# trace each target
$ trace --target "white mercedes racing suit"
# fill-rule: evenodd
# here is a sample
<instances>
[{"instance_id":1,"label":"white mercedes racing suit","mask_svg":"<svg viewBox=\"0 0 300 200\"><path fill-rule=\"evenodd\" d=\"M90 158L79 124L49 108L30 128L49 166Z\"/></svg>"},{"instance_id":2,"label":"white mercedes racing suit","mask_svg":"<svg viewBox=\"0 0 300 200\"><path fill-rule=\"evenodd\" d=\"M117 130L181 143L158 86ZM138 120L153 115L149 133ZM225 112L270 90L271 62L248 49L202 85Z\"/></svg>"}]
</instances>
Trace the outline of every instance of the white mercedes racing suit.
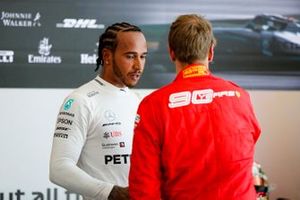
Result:
<instances>
[{"instance_id":1,"label":"white mercedes racing suit","mask_svg":"<svg viewBox=\"0 0 300 200\"><path fill-rule=\"evenodd\" d=\"M75 90L66 98L60 109L57 120L53 141L50 163L50 180L68 190L82 195L85 200L106 200L114 185L123 186L128 186L128 176L133 133L134 120L139 100L137 96L127 88L118 88L98 77Z\"/></svg>"}]
</instances>

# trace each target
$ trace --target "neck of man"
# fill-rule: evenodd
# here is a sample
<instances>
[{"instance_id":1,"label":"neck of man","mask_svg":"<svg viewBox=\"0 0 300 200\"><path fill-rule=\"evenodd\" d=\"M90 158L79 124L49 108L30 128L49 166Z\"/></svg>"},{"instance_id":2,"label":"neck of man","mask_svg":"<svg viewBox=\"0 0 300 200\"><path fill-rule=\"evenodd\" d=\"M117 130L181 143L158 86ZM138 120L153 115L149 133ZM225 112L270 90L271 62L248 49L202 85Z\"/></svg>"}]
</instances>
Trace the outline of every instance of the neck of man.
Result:
<instances>
[{"instance_id":1,"label":"neck of man","mask_svg":"<svg viewBox=\"0 0 300 200\"><path fill-rule=\"evenodd\" d=\"M175 66L176 72L177 74L184 68L189 65L196 64L203 65L207 67L208 69L209 67L209 63L208 59L202 60L196 60L190 63L181 62L176 59L175 62Z\"/></svg>"},{"instance_id":2,"label":"neck of man","mask_svg":"<svg viewBox=\"0 0 300 200\"><path fill-rule=\"evenodd\" d=\"M100 73L99 74L99 75L102 79L115 86L119 88L123 88L126 87L119 77L118 78L112 70L112 68L110 68L103 66L103 67Z\"/></svg>"}]
</instances>

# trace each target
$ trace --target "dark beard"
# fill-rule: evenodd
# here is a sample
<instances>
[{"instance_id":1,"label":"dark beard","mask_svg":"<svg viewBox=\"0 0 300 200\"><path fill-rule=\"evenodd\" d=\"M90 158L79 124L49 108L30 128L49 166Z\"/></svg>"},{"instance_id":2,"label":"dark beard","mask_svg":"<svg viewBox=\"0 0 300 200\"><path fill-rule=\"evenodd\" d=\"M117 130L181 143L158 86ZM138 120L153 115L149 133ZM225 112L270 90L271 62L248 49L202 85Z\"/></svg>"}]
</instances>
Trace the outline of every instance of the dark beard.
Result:
<instances>
[{"instance_id":1,"label":"dark beard","mask_svg":"<svg viewBox=\"0 0 300 200\"><path fill-rule=\"evenodd\" d=\"M134 86L127 83L126 84L126 80L125 78L122 74L120 69L116 63L114 58L113 60L113 64L112 62L113 66L112 65L113 70L114 75L115 73L116 80L120 83L121 83L130 88L134 87Z\"/></svg>"}]
</instances>

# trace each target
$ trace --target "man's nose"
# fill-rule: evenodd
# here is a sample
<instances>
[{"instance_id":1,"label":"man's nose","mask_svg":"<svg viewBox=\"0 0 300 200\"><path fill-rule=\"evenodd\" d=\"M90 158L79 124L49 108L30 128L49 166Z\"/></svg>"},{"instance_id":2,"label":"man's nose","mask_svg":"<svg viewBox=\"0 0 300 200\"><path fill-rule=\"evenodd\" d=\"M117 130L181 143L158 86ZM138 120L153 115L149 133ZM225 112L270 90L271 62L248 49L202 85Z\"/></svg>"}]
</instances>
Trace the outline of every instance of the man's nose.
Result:
<instances>
[{"instance_id":1,"label":"man's nose","mask_svg":"<svg viewBox=\"0 0 300 200\"><path fill-rule=\"evenodd\" d=\"M143 63L141 59L140 58L136 58L134 64L134 69L139 70L141 70L143 64L141 63Z\"/></svg>"}]
</instances>

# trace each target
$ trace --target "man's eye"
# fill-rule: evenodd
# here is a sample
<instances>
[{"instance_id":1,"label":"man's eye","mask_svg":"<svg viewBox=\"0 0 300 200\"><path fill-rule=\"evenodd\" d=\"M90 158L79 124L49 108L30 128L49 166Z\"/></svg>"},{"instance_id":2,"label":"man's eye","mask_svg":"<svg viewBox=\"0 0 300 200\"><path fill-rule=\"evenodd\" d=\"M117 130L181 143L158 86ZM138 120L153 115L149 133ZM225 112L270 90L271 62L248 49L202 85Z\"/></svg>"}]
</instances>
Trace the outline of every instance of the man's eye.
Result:
<instances>
[{"instance_id":1,"label":"man's eye","mask_svg":"<svg viewBox=\"0 0 300 200\"><path fill-rule=\"evenodd\" d=\"M136 57L133 55L127 55L126 57L129 59L134 59Z\"/></svg>"}]
</instances>

